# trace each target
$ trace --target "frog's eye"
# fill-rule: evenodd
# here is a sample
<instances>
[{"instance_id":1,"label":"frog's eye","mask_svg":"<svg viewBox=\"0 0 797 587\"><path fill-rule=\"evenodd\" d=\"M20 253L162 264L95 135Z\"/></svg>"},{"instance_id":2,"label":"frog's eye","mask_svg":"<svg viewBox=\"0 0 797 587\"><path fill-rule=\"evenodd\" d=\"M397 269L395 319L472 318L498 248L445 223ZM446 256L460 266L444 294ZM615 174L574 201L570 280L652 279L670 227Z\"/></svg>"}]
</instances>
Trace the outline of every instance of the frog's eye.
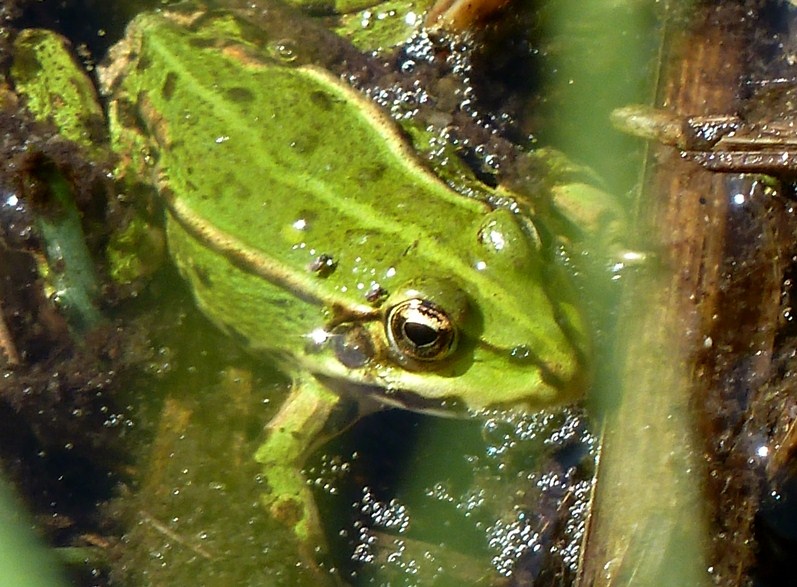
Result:
<instances>
[{"instance_id":1,"label":"frog's eye","mask_svg":"<svg viewBox=\"0 0 797 587\"><path fill-rule=\"evenodd\" d=\"M423 361L432 361L444 359L454 350L456 342L456 328L451 318L441 307L427 300L416 298L412 298L397 304L388 311L386 322L390 345L405 358Z\"/></svg>"}]
</instances>

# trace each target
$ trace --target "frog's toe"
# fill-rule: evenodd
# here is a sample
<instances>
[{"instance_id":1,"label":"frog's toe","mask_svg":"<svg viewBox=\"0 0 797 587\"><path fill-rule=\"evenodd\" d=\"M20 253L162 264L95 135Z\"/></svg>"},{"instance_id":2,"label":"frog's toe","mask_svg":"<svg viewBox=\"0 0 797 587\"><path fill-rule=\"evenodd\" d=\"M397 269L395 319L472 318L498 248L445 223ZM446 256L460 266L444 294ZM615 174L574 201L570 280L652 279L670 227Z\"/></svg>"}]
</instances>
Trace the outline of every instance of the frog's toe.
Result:
<instances>
[{"instance_id":1,"label":"frog's toe","mask_svg":"<svg viewBox=\"0 0 797 587\"><path fill-rule=\"evenodd\" d=\"M304 490L297 494L267 493L262 496L262 502L272 519L284 527L289 528L300 543L323 549L324 545L323 534L321 530L320 520L309 490Z\"/></svg>"},{"instance_id":2,"label":"frog's toe","mask_svg":"<svg viewBox=\"0 0 797 587\"><path fill-rule=\"evenodd\" d=\"M273 499L266 499L267 505L269 512L273 518L284 526L293 528L305 522L308 517L307 507L298 496L278 496Z\"/></svg>"}]
</instances>

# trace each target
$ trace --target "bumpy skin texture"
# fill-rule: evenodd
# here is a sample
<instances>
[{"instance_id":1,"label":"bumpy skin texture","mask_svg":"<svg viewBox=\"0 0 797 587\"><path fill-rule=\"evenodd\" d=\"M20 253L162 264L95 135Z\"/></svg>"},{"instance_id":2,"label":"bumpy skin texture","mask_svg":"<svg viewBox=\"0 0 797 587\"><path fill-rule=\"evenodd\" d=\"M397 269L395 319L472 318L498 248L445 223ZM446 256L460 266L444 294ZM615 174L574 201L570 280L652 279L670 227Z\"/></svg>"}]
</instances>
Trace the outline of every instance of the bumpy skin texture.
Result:
<instances>
[{"instance_id":1,"label":"bumpy skin texture","mask_svg":"<svg viewBox=\"0 0 797 587\"><path fill-rule=\"evenodd\" d=\"M491 207L489 192L467 198L452 191L416 162L390 122L344 84L317 69L292 67L272 59L268 39L244 38L234 17L220 14L196 16L178 24L160 14L146 14L132 24L124 47L115 49L117 58L128 49L137 59L118 77L106 74L106 91L113 92L112 129L116 145L132 156L131 166L147 167L134 157L143 152L156 161L157 183L170 211L169 240L172 253L206 314L254 348L269 351L283 359L287 368L382 393L385 400L410 407L467 408L518 405L531 408L569 400L583 388L584 327L568 280L531 225L505 207ZM455 324L456 342L452 352L439 360L409 360L390 346L384 323L391 307L409 296L409 290L443 308ZM310 333L355 327L369 360L353 365L340 363L336 336L310 342Z\"/></svg>"}]
</instances>

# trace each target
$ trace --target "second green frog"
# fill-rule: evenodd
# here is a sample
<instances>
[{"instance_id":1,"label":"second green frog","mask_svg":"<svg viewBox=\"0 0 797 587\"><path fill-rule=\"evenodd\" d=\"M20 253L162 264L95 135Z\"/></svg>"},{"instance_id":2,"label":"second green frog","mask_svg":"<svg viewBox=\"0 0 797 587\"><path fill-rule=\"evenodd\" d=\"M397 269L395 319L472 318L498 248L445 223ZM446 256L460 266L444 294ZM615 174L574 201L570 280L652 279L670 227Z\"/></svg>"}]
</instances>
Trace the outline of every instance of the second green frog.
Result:
<instances>
[{"instance_id":1,"label":"second green frog","mask_svg":"<svg viewBox=\"0 0 797 587\"><path fill-rule=\"evenodd\" d=\"M272 421L257 456L268 487L262 499L269 512L288 526L304 545L321 544L320 522L301 469L308 452L330 434L329 417L343 398L433 413L467 415L494 409L532 410L580 398L588 382L589 336L568 274L557 260L560 243L543 216L522 215L511 195L483 186L467 196L455 192L418 161L393 122L364 97L322 69L285 63L267 45L248 36L237 17L226 12L152 12L136 17L100 75L109 102L112 142L122 156L121 173L145 178L156 185L166 207L169 249L204 313L239 344L273 358L293 379L292 391Z\"/></svg>"}]
</instances>

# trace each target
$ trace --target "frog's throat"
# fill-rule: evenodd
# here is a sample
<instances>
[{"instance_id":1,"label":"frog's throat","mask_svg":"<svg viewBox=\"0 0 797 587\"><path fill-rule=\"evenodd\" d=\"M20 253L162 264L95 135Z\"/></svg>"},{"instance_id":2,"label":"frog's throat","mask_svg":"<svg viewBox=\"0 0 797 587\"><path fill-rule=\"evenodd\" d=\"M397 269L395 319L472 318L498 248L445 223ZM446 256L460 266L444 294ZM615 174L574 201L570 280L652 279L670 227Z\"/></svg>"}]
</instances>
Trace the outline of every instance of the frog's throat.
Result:
<instances>
[{"instance_id":1,"label":"frog's throat","mask_svg":"<svg viewBox=\"0 0 797 587\"><path fill-rule=\"evenodd\" d=\"M259 277L281 288L292 291L296 296L308 303L332 308L332 325L352 320L365 321L377 320L381 318L381 311L366 304L359 304L326 288L303 273L289 268L283 263L266 255L262 250L253 249L227 233L218 229L204 221L168 188L161 186L160 193L171 216L187 233L212 250L222 255L230 262L242 270Z\"/></svg>"}]
</instances>

